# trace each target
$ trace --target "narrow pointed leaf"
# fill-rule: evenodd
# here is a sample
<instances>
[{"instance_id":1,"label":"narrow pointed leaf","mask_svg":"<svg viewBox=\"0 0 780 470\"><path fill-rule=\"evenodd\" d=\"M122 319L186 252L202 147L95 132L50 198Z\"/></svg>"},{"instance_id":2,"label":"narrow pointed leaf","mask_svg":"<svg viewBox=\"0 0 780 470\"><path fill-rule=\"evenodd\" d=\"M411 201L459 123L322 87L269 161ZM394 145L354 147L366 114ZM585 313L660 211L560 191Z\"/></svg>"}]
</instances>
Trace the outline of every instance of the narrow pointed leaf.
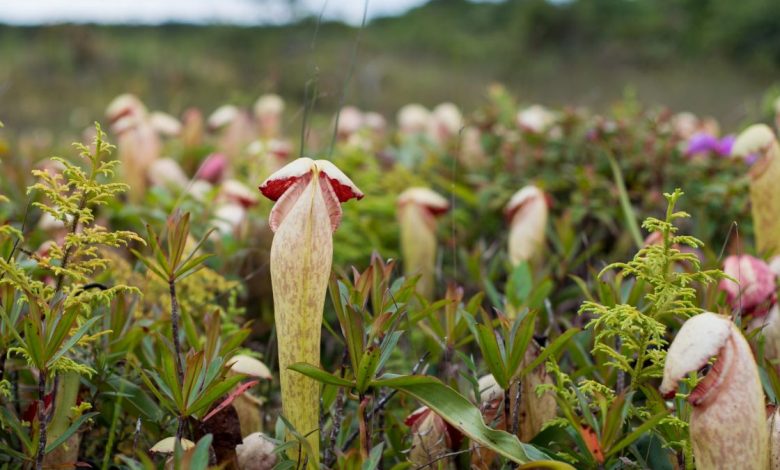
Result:
<instances>
[{"instance_id":1,"label":"narrow pointed leaf","mask_svg":"<svg viewBox=\"0 0 780 470\"><path fill-rule=\"evenodd\" d=\"M192 405L193 406L187 408L187 413L193 415L197 414L231 389L244 378L240 375L238 376L228 377L221 382L208 388Z\"/></svg>"},{"instance_id":2,"label":"narrow pointed leaf","mask_svg":"<svg viewBox=\"0 0 780 470\"><path fill-rule=\"evenodd\" d=\"M573 336L580 331L579 328L570 328L554 340L551 344L544 348L536 358L522 370L520 376L524 376L531 371L546 361L548 357L556 353L567 345Z\"/></svg>"},{"instance_id":3,"label":"narrow pointed leaf","mask_svg":"<svg viewBox=\"0 0 780 470\"><path fill-rule=\"evenodd\" d=\"M381 355L381 350L377 347L371 347L366 352L361 359L360 364L356 372L356 387L359 393L362 393L366 391L377 370Z\"/></svg>"},{"instance_id":4,"label":"narrow pointed leaf","mask_svg":"<svg viewBox=\"0 0 780 470\"><path fill-rule=\"evenodd\" d=\"M98 315L91 318L84 323L62 346L47 362L47 366L51 366L53 364L83 338L83 337L94 324L101 319L102 315Z\"/></svg>"},{"instance_id":5,"label":"narrow pointed leaf","mask_svg":"<svg viewBox=\"0 0 780 470\"><path fill-rule=\"evenodd\" d=\"M353 382L334 375L322 369L306 363L295 363L288 367L288 369L302 374L326 384L350 388L356 385Z\"/></svg>"},{"instance_id":6,"label":"narrow pointed leaf","mask_svg":"<svg viewBox=\"0 0 780 470\"><path fill-rule=\"evenodd\" d=\"M619 452L626 447L630 445L642 436L646 432L650 431L654 427L671 412L668 409L653 416L636 428L606 452L606 458L609 458Z\"/></svg>"},{"instance_id":7,"label":"narrow pointed leaf","mask_svg":"<svg viewBox=\"0 0 780 470\"><path fill-rule=\"evenodd\" d=\"M376 380L372 385L379 387L386 387L398 390L416 399L424 404L446 421L476 443L485 447L519 464L525 464L533 461L544 460L552 460L549 456L532 445L521 443L517 437L503 431L492 429L485 425L479 409L456 391L435 378L426 376L401 376L387 379ZM564 469L573 470L573 467L564 464Z\"/></svg>"},{"instance_id":8,"label":"narrow pointed leaf","mask_svg":"<svg viewBox=\"0 0 780 470\"><path fill-rule=\"evenodd\" d=\"M483 355L488 368L502 389L508 388L509 377L507 373L506 366L500 350L497 338L494 330L479 323L476 327L476 335L480 349Z\"/></svg>"},{"instance_id":9,"label":"narrow pointed leaf","mask_svg":"<svg viewBox=\"0 0 780 470\"><path fill-rule=\"evenodd\" d=\"M83 414L71 424L69 428L58 438L46 446L46 453L51 452L73 435L81 426L84 422L93 417L99 414L98 412L93 412L91 413Z\"/></svg>"},{"instance_id":10,"label":"narrow pointed leaf","mask_svg":"<svg viewBox=\"0 0 780 470\"><path fill-rule=\"evenodd\" d=\"M241 385L232 392L231 392L227 398L216 407L211 410L201 421L205 422L217 413L228 406L238 397L251 388L259 383L259 380L254 380L245 383Z\"/></svg>"}]
</instances>

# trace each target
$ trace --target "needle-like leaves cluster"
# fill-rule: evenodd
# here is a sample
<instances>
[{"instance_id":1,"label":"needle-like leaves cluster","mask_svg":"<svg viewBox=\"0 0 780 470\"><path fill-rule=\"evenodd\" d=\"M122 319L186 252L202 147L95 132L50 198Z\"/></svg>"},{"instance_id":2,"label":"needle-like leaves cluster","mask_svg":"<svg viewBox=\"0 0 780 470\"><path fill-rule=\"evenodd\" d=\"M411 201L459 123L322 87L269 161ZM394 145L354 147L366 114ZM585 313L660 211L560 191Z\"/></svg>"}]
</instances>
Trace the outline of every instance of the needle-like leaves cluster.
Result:
<instances>
[{"instance_id":1,"label":"needle-like leaves cluster","mask_svg":"<svg viewBox=\"0 0 780 470\"><path fill-rule=\"evenodd\" d=\"M630 379L630 388L634 390L651 378L661 377L665 354L664 350L666 327L661 321L665 316L684 319L703 311L698 305L696 287L714 283L725 276L721 270L700 270L700 260L694 252L682 250L683 245L696 250L704 244L693 236L679 235L675 220L690 217L686 212L675 211L675 205L683 193L679 189L665 195L668 203L665 220L650 217L642 224L658 241L643 247L630 262L610 264L600 274L600 278L608 271L618 269L618 279L634 278L636 290L645 288L643 299L637 299L636 305L625 303L606 305L591 301L583 302L579 313L590 313L594 318L587 324L595 333L593 354L607 354L610 365L627 374Z\"/></svg>"},{"instance_id":2,"label":"needle-like leaves cluster","mask_svg":"<svg viewBox=\"0 0 780 470\"><path fill-rule=\"evenodd\" d=\"M133 241L144 242L135 233L127 231L109 231L95 223L95 209L107 203L128 187L122 184L111 182L117 162L107 159L112 146L104 141L105 135L96 124L97 134L91 148L81 144L75 144L85 162L85 168L56 157L58 170L33 170L38 182L28 188L28 194L41 199L31 204L61 224L59 236L46 244L47 249L33 252L25 248L26 241L19 230L6 225L0 232L0 245L7 248L0 260L0 355L21 357L38 375L38 403L42 402L48 392L52 398L58 389L51 386L51 378L63 374L93 375L97 370L87 359L84 346L111 332L99 326L100 309L109 308L114 298L121 293L139 293L138 289L121 284L106 286L93 283L92 275L110 263L101 253L101 249L122 247ZM33 460L39 465L44 457L60 445L94 414L81 414L88 404L72 411L65 402L56 405L67 407L46 412L40 409L30 427L22 426L21 417L6 411L0 420L22 445L20 452L0 443L3 452L15 458ZM53 441L46 442L46 431L54 412L73 413L74 422Z\"/></svg>"},{"instance_id":3,"label":"needle-like leaves cluster","mask_svg":"<svg viewBox=\"0 0 780 470\"><path fill-rule=\"evenodd\" d=\"M642 225L653 235L629 262L610 264L598 275L601 279L609 271L618 270L612 285L602 281L599 285L599 301L591 297L581 305L579 313L592 315L586 327L593 332L592 352L602 365L600 375L611 378L601 383L588 379L576 381L562 370L558 364L551 361L546 365L556 384L545 387L554 391L564 417L550 423L566 428L570 425L576 432L574 441L587 450L585 460L576 459L577 464L592 465L603 464L649 429L655 428L665 446L681 450L685 456L690 454L690 444L687 437L687 424L681 415L685 410L670 414L651 381L662 376L667 344L666 318L684 319L700 312L697 287L705 286L723 278L725 274L718 270L700 270L700 260L693 250L704 246L696 237L680 235L676 220L689 217L687 213L675 210L676 203L683 194L679 189L665 195L668 205L664 220L650 217ZM562 452L561 457L574 458L569 452ZM682 246L692 249L683 252Z\"/></svg>"},{"instance_id":4,"label":"needle-like leaves cluster","mask_svg":"<svg viewBox=\"0 0 780 470\"><path fill-rule=\"evenodd\" d=\"M60 172L35 169L32 174L38 178L38 182L28 188L28 194L39 193L43 195L43 202L33 202L33 206L62 224L68 231L63 242L51 244L46 256L38 257L38 263L50 271L59 279L66 277L77 284L86 282L95 271L106 268L107 262L99 253L99 247L122 247L133 241L144 242L139 236L129 231L109 231L95 223L94 209L108 203L129 188L126 184L109 181L114 176L118 161L105 159L114 147L105 140L105 134L96 123L96 135L92 148L80 143L73 144L87 165L87 169L58 157L51 159L63 168Z\"/></svg>"}]
</instances>

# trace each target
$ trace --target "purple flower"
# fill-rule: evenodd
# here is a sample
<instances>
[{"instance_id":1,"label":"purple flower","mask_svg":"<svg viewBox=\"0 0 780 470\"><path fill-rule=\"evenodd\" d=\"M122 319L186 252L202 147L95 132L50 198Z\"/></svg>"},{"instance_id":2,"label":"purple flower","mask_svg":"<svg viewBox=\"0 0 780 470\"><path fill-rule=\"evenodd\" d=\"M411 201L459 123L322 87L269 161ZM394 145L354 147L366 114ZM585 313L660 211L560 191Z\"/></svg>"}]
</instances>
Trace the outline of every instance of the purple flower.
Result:
<instances>
[{"instance_id":1,"label":"purple flower","mask_svg":"<svg viewBox=\"0 0 780 470\"><path fill-rule=\"evenodd\" d=\"M721 138L715 151L717 153L721 156L727 156L731 155L732 148L736 139L735 135L728 135Z\"/></svg>"},{"instance_id":2,"label":"purple flower","mask_svg":"<svg viewBox=\"0 0 780 470\"><path fill-rule=\"evenodd\" d=\"M732 134L719 139L709 133L697 133L689 139L685 153L686 156L691 156L699 154L714 153L720 156L726 156L730 155L735 138Z\"/></svg>"},{"instance_id":3,"label":"purple flower","mask_svg":"<svg viewBox=\"0 0 780 470\"><path fill-rule=\"evenodd\" d=\"M689 139L685 153L686 156L690 156L698 154L707 153L711 152L718 146L719 142L717 138L709 134L703 133L696 133Z\"/></svg>"}]
</instances>

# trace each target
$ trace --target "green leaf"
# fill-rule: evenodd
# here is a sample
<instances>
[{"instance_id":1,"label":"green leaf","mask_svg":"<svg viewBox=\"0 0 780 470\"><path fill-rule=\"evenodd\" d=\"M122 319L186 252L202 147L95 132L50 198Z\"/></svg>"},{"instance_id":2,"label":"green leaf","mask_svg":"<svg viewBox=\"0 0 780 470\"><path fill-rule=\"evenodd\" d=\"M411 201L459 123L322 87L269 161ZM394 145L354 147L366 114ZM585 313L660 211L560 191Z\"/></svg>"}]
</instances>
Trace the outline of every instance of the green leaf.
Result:
<instances>
[{"instance_id":1,"label":"green leaf","mask_svg":"<svg viewBox=\"0 0 780 470\"><path fill-rule=\"evenodd\" d=\"M152 272L156 275L162 280L167 283L169 279L165 273L153 262L149 259L134 249L130 249L131 253L143 264Z\"/></svg>"},{"instance_id":2,"label":"green leaf","mask_svg":"<svg viewBox=\"0 0 780 470\"><path fill-rule=\"evenodd\" d=\"M210 228L201 238L195 245L192 249L189 255L182 261L181 265L187 264L198 252L211 235L211 234L217 230L214 228Z\"/></svg>"},{"instance_id":3,"label":"green leaf","mask_svg":"<svg viewBox=\"0 0 780 470\"><path fill-rule=\"evenodd\" d=\"M97 315L85 322L62 346L47 362L47 367L53 364L61 357L78 343L78 342L101 317L101 315Z\"/></svg>"},{"instance_id":4,"label":"green leaf","mask_svg":"<svg viewBox=\"0 0 780 470\"><path fill-rule=\"evenodd\" d=\"M484 423L479 409L456 391L435 378L426 376L401 376L392 378L376 380L372 385L379 387L386 387L398 390L420 401L473 441L519 464L523 464L540 460L551 460L549 456L532 445L521 443L517 437L506 432L489 428ZM564 469L573 470L573 467L564 464Z\"/></svg>"},{"instance_id":5,"label":"green leaf","mask_svg":"<svg viewBox=\"0 0 780 470\"><path fill-rule=\"evenodd\" d=\"M65 311L55 319L54 324L48 328L50 332L47 339L45 349L45 357L51 357L60 346L65 339L72 328L73 324L77 317L79 312L79 308L72 308L72 309Z\"/></svg>"},{"instance_id":6,"label":"green leaf","mask_svg":"<svg viewBox=\"0 0 780 470\"><path fill-rule=\"evenodd\" d=\"M294 468L297 464L297 462L296 461L288 460L281 460L274 466L272 470L286 470Z\"/></svg>"},{"instance_id":7,"label":"green leaf","mask_svg":"<svg viewBox=\"0 0 780 470\"><path fill-rule=\"evenodd\" d=\"M158 238L156 234L152 229L150 225L146 226L149 239L153 252L155 258L157 262L157 271L163 273L163 279L166 283L170 280L171 270L168 260L163 252Z\"/></svg>"},{"instance_id":8,"label":"green leaf","mask_svg":"<svg viewBox=\"0 0 780 470\"><path fill-rule=\"evenodd\" d=\"M425 318L435 312L441 309L446 305L452 301L444 298L435 302L429 304L420 309L413 312L409 312L409 323L414 324Z\"/></svg>"},{"instance_id":9,"label":"green leaf","mask_svg":"<svg viewBox=\"0 0 780 470\"><path fill-rule=\"evenodd\" d=\"M31 320L30 315L25 320L23 323L25 349L28 353L33 364L38 370L45 370L46 362L44 358L43 343L43 339L40 334L41 332L36 323Z\"/></svg>"},{"instance_id":10,"label":"green leaf","mask_svg":"<svg viewBox=\"0 0 780 470\"><path fill-rule=\"evenodd\" d=\"M572 388L578 400L579 406L587 425L595 432L600 443L601 440L601 429L598 422L591 409L590 404L585 396L575 384ZM578 433L580 433L581 429L577 429Z\"/></svg>"},{"instance_id":11,"label":"green leaf","mask_svg":"<svg viewBox=\"0 0 780 470\"><path fill-rule=\"evenodd\" d=\"M397 344L399 340L403 334L403 331L395 331L385 337L381 346L382 353L379 362L377 366L377 370L381 370L383 368L395 349Z\"/></svg>"},{"instance_id":12,"label":"green leaf","mask_svg":"<svg viewBox=\"0 0 780 470\"><path fill-rule=\"evenodd\" d=\"M18 419L5 407L1 407L0 410L4 423L10 426L14 433L20 440L26 449L28 453L32 453L34 446L30 438L26 429L24 429Z\"/></svg>"},{"instance_id":13,"label":"green leaf","mask_svg":"<svg viewBox=\"0 0 780 470\"><path fill-rule=\"evenodd\" d=\"M340 281L334 280L330 281L329 291L347 347L351 365L354 371L358 367L360 359L363 354L365 340L362 314L343 301L349 299L349 289L347 285Z\"/></svg>"},{"instance_id":14,"label":"green leaf","mask_svg":"<svg viewBox=\"0 0 780 470\"><path fill-rule=\"evenodd\" d=\"M227 338L221 338L221 342L222 341L219 354L225 357L231 357L233 352L237 347L243 343L246 338L250 335L251 331L249 328L243 328L239 330L234 332Z\"/></svg>"},{"instance_id":15,"label":"green leaf","mask_svg":"<svg viewBox=\"0 0 780 470\"><path fill-rule=\"evenodd\" d=\"M155 372L153 378L150 378L146 371L145 371L139 367L136 367L142 380L147 387L162 405L173 412L177 411L175 403L170 390Z\"/></svg>"},{"instance_id":16,"label":"green leaf","mask_svg":"<svg viewBox=\"0 0 780 470\"><path fill-rule=\"evenodd\" d=\"M160 353L159 357L161 366L160 377L169 390L178 410L181 411L186 408L186 404L183 400L182 389L182 384L180 383L175 364L174 351L170 351L167 345L163 344L159 349Z\"/></svg>"},{"instance_id":17,"label":"green leaf","mask_svg":"<svg viewBox=\"0 0 780 470\"><path fill-rule=\"evenodd\" d=\"M553 282L549 279L545 279L534 287L532 291L529 295L525 303L530 308L540 310L544 308L545 299L547 299L554 288Z\"/></svg>"},{"instance_id":18,"label":"green leaf","mask_svg":"<svg viewBox=\"0 0 780 470\"><path fill-rule=\"evenodd\" d=\"M537 461L519 466L516 470L540 470L544 469L557 470L569 470L573 468L569 464L557 461L546 460L544 461Z\"/></svg>"},{"instance_id":19,"label":"green leaf","mask_svg":"<svg viewBox=\"0 0 780 470\"><path fill-rule=\"evenodd\" d=\"M115 391L123 390L128 401L136 411L140 413L147 419L153 421L160 421L163 417L163 412L155 402L139 385L113 373L106 382L107 389Z\"/></svg>"},{"instance_id":20,"label":"green leaf","mask_svg":"<svg viewBox=\"0 0 780 470\"><path fill-rule=\"evenodd\" d=\"M360 365L355 373L356 377L356 387L359 393L361 394L365 392L373 379L380 361L381 351L377 346L372 346L364 353L360 361Z\"/></svg>"},{"instance_id":21,"label":"green leaf","mask_svg":"<svg viewBox=\"0 0 780 470\"><path fill-rule=\"evenodd\" d=\"M25 454L18 451L12 448L5 444L0 442L0 452L2 452L2 455L7 456L13 457L17 459L23 460L27 460L29 458ZM4 467L7 468L13 468L11 467Z\"/></svg>"},{"instance_id":22,"label":"green leaf","mask_svg":"<svg viewBox=\"0 0 780 470\"><path fill-rule=\"evenodd\" d=\"M50 453L74 434L84 422L93 417L99 414L98 412L93 412L84 414L74 421L68 429L57 439L52 442L46 446L45 453Z\"/></svg>"},{"instance_id":23,"label":"green leaf","mask_svg":"<svg viewBox=\"0 0 780 470\"><path fill-rule=\"evenodd\" d=\"M494 284L487 276L483 276L483 282L484 290L491 304L496 305L502 305L501 296Z\"/></svg>"},{"instance_id":24,"label":"green leaf","mask_svg":"<svg viewBox=\"0 0 780 470\"><path fill-rule=\"evenodd\" d=\"M533 285L532 275L529 263L524 260L513 269L507 282L506 290L507 300L512 307L519 307L525 303L532 289Z\"/></svg>"},{"instance_id":25,"label":"green leaf","mask_svg":"<svg viewBox=\"0 0 780 470\"><path fill-rule=\"evenodd\" d=\"M607 154L610 164L617 189L621 206L627 227L638 249L641 249L644 245L644 241L640 231L639 225L637 222L637 217L631 204L620 167L614 157L610 154Z\"/></svg>"},{"instance_id":26,"label":"green leaf","mask_svg":"<svg viewBox=\"0 0 780 470\"><path fill-rule=\"evenodd\" d=\"M569 341L574 335L580 331L579 328L570 328L554 340L551 344L544 348L536 358L521 371L520 376L521 378L544 362L549 357L557 352L569 343Z\"/></svg>"},{"instance_id":27,"label":"green leaf","mask_svg":"<svg viewBox=\"0 0 780 470\"><path fill-rule=\"evenodd\" d=\"M296 430L290 421L286 419L283 415L279 415L279 420L284 424L283 429L286 429L290 436L292 436L297 443L300 447L302 451L303 455L311 457L315 455L311 445L306 437ZM274 451L279 450L280 445Z\"/></svg>"},{"instance_id":28,"label":"green leaf","mask_svg":"<svg viewBox=\"0 0 780 470\"><path fill-rule=\"evenodd\" d=\"M180 267L175 273L174 276L176 279L178 281L196 272L203 267L202 264L205 260L213 256L212 254L206 254L195 257L188 262Z\"/></svg>"},{"instance_id":29,"label":"green leaf","mask_svg":"<svg viewBox=\"0 0 780 470\"><path fill-rule=\"evenodd\" d=\"M375 470L378 466L380 462L382 456L382 452L384 447L384 442L381 442L374 447L373 447L367 460L363 462L361 470Z\"/></svg>"},{"instance_id":30,"label":"green leaf","mask_svg":"<svg viewBox=\"0 0 780 470\"><path fill-rule=\"evenodd\" d=\"M202 380L199 380L196 386L196 390L199 390L203 387L209 387L212 383L220 374L220 372L223 372L224 362L221 356L213 359L211 363L202 375Z\"/></svg>"},{"instance_id":31,"label":"green leaf","mask_svg":"<svg viewBox=\"0 0 780 470\"><path fill-rule=\"evenodd\" d=\"M189 470L205 470L208 468L209 460L209 451L213 438L212 434L207 434L199 440L194 450L189 463L190 465Z\"/></svg>"},{"instance_id":32,"label":"green leaf","mask_svg":"<svg viewBox=\"0 0 780 470\"><path fill-rule=\"evenodd\" d=\"M532 340L536 325L536 317L537 313L534 311L530 311L521 320L517 319L515 321L516 328L513 334L507 369L511 374L511 378L515 378L522 360L525 356L526 351Z\"/></svg>"},{"instance_id":33,"label":"green leaf","mask_svg":"<svg viewBox=\"0 0 780 470\"><path fill-rule=\"evenodd\" d=\"M597 464L590 450L582 437L582 425L575 412L570 405L568 401L555 393L554 398L559 408L570 424L570 427L566 428L567 432L581 450L579 457L587 459L595 468Z\"/></svg>"},{"instance_id":34,"label":"green leaf","mask_svg":"<svg viewBox=\"0 0 780 470\"><path fill-rule=\"evenodd\" d=\"M668 409L653 416L643 423L606 452L605 457L609 458L619 452L624 448L630 445L648 431L654 427L665 417L671 412Z\"/></svg>"},{"instance_id":35,"label":"green leaf","mask_svg":"<svg viewBox=\"0 0 780 470\"><path fill-rule=\"evenodd\" d=\"M288 369L302 374L323 383L336 386L351 388L356 385L352 382L332 374L322 369L307 363L300 362L288 366Z\"/></svg>"},{"instance_id":36,"label":"green leaf","mask_svg":"<svg viewBox=\"0 0 780 470\"><path fill-rule=\"evenodd\" d=\"M229 377L220 382L215 384L207 388L191 406L186 409L188 415L195 415L213 403L217 399L226 393L244 378L241 374L236 376Z\"/></svg>"},{"instance_id":37,"label":"green leaf","mask_svg":"<svg viewBox=\"0 0 780 470\"><path fill-rule=\"evenodd\" d=\"M568 277L573 280L580 290L585 299L591 301L595 301L592 296L585 280L578 276L571 274Z\"/></svg>"},{"instance_id":38,"label":"green leaf","mask_svg":"<svg viewBox=\"0 0 780 470\"><path fill-rule=\"evenodd\" d=\"M205 375L205 371L203 371L203 351L199 351L193 354L187 356L185 367L184 382L182 386L182 401L188 405L192 402L191 397L199 389L194 387L199 378L203 375Z\"/></svg>"},{"instance_id":39,"label":"green leaf","mask_svg":"<svg viewBox=\"0 0 780 470\"><path fill-rule=\"evenodd\" d=\"M5 309L0 309L0 319L2 319L2 326L7 326L13 337L17 341L21 344L25 344L24 340L19 333L15 327L16 323L10 319Z\"/></svg>"},{"instance_id":40,"label":"green leaf","mask_svg":"<svg viewBox=\"0 0 780 470\"><path fill-rule=\"evenodd\" d=\"M483 355L483 357L489 370L493 375L499 385L503 390L508 388L509 378L504 360L501 353L496 335L493 329L481 324L475 326L476 332L475 337L477 338L479 347Z\"/></svg>"}]
</instances>

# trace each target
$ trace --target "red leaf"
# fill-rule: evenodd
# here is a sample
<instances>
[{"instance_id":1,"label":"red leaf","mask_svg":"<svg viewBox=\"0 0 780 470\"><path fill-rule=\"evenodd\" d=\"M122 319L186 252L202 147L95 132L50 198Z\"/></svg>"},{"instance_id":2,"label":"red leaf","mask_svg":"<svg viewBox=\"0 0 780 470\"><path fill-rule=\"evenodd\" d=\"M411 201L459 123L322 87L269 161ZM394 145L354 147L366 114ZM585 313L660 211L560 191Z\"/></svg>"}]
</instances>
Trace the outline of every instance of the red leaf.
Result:
<instances>
[{"instance_id":1,"label":"red leaf","mask_svg":"<svg viewBox=\"0 0 780 470\"><path fill-rule=\"evenodd\" d=\"M229 405L239 396L252 387L258 384L260 380L252 380L254 381L247 382L241 385L231 392L227 398L204 417L201 421L204 422Z\"/></svg>"},{"instance_id":2,"label":"red leaf","mask_svg":"<svg viewBox=\"0 0 780 470\"><path fill-rule=\"evenodd\" d=\"M593 429L586 425L583 425L581 429L581 435L587 446L592 455L599 464L603 464L605 461L605 456L604 454L596 433Z\"/></svg>"},{"instance_id":3,"label":"red leaf","mask_svg":"<svg viewBox=\"0 0 780 470\"><path fill-rule=\"evenodd\" d=\"M33 400L28 406L26 410L22 413L22 420L32 423L37 417L38 413L38 400ZM44 395L44 404L46 411L49 411L53 400L53 392L48 394Z\"/></svg>"}]
</instances>

